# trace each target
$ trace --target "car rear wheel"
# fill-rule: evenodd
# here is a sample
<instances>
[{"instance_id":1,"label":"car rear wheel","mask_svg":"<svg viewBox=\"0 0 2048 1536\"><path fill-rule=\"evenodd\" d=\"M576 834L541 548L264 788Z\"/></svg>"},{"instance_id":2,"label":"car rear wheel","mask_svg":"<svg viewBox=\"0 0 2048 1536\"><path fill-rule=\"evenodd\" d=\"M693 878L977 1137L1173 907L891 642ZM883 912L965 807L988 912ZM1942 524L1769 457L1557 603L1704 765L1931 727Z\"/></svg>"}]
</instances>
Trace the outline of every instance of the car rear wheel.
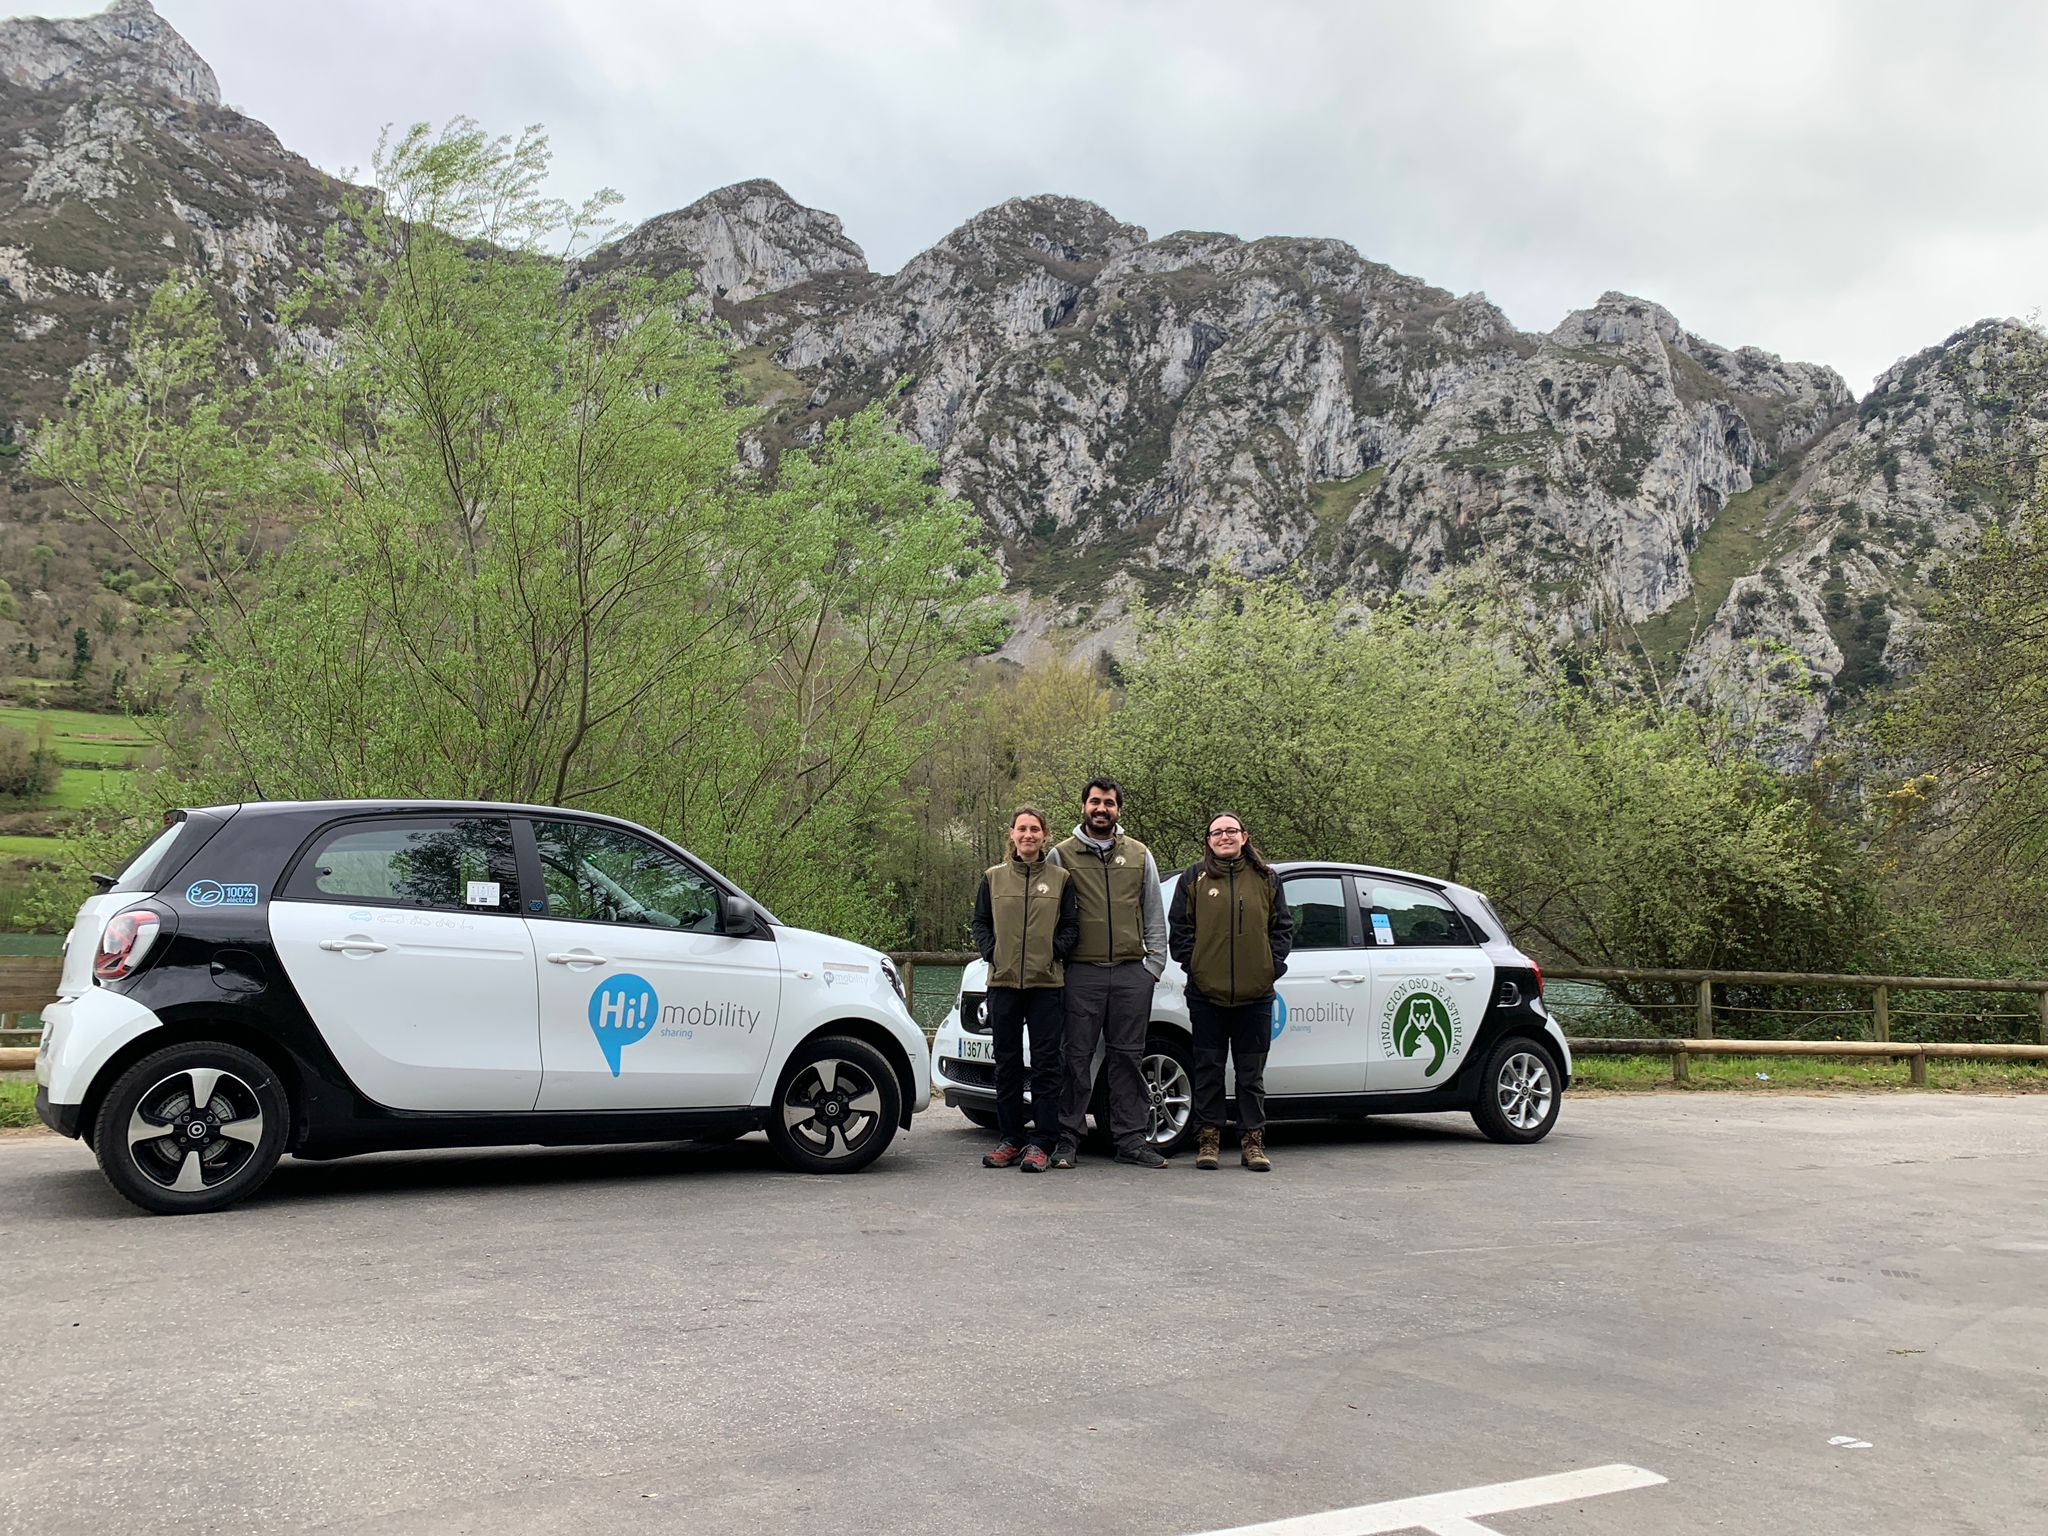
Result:
<instances>
[{"instance_id":1,"label":"car rear wheel","mask_svg":"<svg viewBox=\"0 0 2048 1536\"><path fill-rule=\"evenodd\" d=\"M813 1173L850 1173L866 1167L888 1147L901 1117L901 1090L894 1070L874 1047L856 1038L827 1036L805 1042L793 1054L784 1071L767 1124L770 1139L780 1157L795 1170Z\"/></svg>"},{"instance_id":2,"label":"car rear wheel","mask_svg":"<svg viewBox=\"0 0 2048 1536\"><path fill-rule=\"evenodd\" d=\"M110 1087L95 1119L93 1146L104 1174L119 1193L140 1207L155 1214L196 1214L220 1209L254 1192L270 1176L282 1152L289 1119L289 1098L270 1067L250 1052L222 1042L193 1042L161 1050L133 1064Z\"/></svg>"},{"instance_id":3,"label":"car rear wheel","mask_svg":"<svg viewBox=\"0 0 2048 1536\"><path fill-rule=\"evenodd\" d=\"M1488 1056L1472 1113L1481 1132L1495 1142L1525 1144L1542 1140L1554 1125L1561 1105L1560 1071L1550 1047L1532 1038L1517 1036L1500 1041Z\"/></svg>"}]
</instances>

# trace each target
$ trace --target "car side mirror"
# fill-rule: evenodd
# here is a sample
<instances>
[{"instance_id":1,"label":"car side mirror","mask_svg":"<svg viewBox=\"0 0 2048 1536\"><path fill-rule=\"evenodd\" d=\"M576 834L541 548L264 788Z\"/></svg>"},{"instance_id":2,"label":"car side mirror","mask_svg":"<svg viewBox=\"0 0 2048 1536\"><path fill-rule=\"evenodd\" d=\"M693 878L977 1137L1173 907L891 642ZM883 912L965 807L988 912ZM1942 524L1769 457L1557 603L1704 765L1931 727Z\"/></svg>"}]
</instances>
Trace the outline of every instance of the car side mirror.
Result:
<instances>
[{"instance_id":1,"label":"car side mirror","mask_svg":"<svg viewBox=\"0 0 2048 1536\"><path fill-rule=\"evenodd\" d=\"M727 894L722 901L723 931L730 933L742 933L750 931L759 923L758 907L745 895Z\"/></svg>"}]
</instances>

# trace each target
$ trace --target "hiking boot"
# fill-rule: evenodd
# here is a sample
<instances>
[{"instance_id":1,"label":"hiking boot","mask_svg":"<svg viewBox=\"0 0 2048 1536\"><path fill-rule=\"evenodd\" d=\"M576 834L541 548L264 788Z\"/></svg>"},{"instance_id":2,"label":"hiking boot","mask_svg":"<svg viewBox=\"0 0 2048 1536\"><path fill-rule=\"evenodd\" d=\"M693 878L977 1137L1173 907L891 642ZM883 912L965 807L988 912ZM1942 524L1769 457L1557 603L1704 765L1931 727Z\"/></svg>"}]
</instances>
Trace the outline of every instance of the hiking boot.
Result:
<instances>
[{"instance_id":1,"label":"hiking boot","mask_svg":"<svg viewBox=\"0 0 2048 1536\"><path fill-rule=\"evenodd\" d=\"M1220 1128L1208 1127L1198 1131L1198 1144L1196 1167L1202 1170L1214 1170L1219 1167L1220 1151Z\"/></svg>"},{"instance_id":2,"label":"hiking boot","mask_svg":"<svg viewBox=\"0 0 2048 1536\"><path fill-rule=\"evenodd\" d=\"M1118 1151L1116 1155L1116 1162L1151 1169L1161 1169L1169 1166L1168 1160L1149 1145L1141 1145Z\"/></svg>"},{"instance_id":3,"label":"hiking boot","mask_svg":"<svg viewBox=\"0 0 2048 1536\"><path fill-rule=\"evenodd\" d=\"M1241 1136L1241 1165L1250 1171L1270 1172L1272 1165L1265 1151L1265 1130L1245 1130Z\"/></svg>"},{"instance_id":4,"label":"hiking boot","mask_svg":"<svg viewBox=\"0 0 2048 1536\"><path fill-rule=\"evenodd\" d=\"M1077 1149L1071 1141L1061 1140L1055 1146L1049 1166L1054 1170L1073 1170L1077 1163Z\"/></svg>"},{"instance_id":5,"label":"hiking boot","mask_svg":"<svg viewBox=\"0 0 2048 1536\"><path fill-rule=\"evenodd\" d=\"M985 1168L1004 1169L1017 1166L1023 1155L1023 1149L1006 1139L991 1152L983 1156L982 1163Z\"/></svg>"},{"instance_id":6,"label":"hiking boot","mask_svg":"<svg viewBox=\"0 0 2048 1536\"><path fill-rule=\"evenodd\" d=\"M1034 1144L1026 1147L1018 1164L1020 1171L1032 1172L1045 1171L1048 1166L1048 1154L1042 1146Z\"/></svg>"}]
</instances>

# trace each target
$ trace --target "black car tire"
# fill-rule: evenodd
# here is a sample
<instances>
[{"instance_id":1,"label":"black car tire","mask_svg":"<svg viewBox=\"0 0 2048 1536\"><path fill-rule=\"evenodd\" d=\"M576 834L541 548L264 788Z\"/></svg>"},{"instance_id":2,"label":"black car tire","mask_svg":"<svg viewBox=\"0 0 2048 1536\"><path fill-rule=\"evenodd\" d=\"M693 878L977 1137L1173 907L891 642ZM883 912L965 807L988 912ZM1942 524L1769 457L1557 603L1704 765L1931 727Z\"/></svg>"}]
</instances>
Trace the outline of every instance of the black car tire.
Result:
<instances>
[{"instance_id":1,"label":"black car tire","mask_svg":"<svg viewBox=\"0 0 2048 1536\"><path fill-rule=\"evenodd\" d=\"M854 1173L871 1163L890 1145L901 1117L901 1088L893 1068L873 1046L853 1037L823 1036L805 1042L792 1055L777 1086L765 1129L781 1160L796 1171L823 1174Z\"/></svg>"},{"instance_id":2,"label":"black car tire","mask_svg":"<svg viewBox=\"0 0 2048 1536\"><path fill-rule=\"evenodd\" d=\"M1531 1144L1544 1138L1555 1124L1562 1102L1562 1078L1558 1059L1550 1045L1532 1036L1514 1035L1497 1042L1485 1060L1472 1113L1477 1126L1490 1141L1511 1144Z\"/></svg>"},{"instance_id":3,"label":"black car tire","mask_svg":"<svg viewBox=\"0 0 2048 1536\"><path fill-rule=\"evenodd\" d=\"M993 1110L957 1102L954 1106L972 1124L984 1130L995 1129L999 1124L998 1114Z\"/></svg>"},{"instance_id":4,"label":"black car tire","mask_svg":"<svg viewBox=\"0 0 2048 1536\"><path fill-rule=\"evenodd\" d=\"M95 1118L92 1144L105 1177L122 1196L152 1214L197 1214L219 1210L253 1193L271 1175L282 1153L290 1121L290 1097L270 1067L252 1052L223 1042L199 1041L170 1046L134 1062L107 1090ZM206 1101L194 1109L199 1085L207 1087ZM161 1135L141 1134L161 1124Z\"/></svg>"}]
</instances>

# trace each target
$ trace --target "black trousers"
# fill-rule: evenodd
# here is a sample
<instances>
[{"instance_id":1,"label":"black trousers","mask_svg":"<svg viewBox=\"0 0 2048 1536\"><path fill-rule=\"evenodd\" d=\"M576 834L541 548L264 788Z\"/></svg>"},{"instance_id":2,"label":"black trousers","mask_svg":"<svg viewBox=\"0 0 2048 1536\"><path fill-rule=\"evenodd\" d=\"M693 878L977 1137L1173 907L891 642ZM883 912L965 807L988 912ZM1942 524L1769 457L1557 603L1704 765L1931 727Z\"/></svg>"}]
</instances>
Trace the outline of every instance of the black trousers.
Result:
<instances>
[{"instance_id":1,"label":"black trousers","mask_svg":"<svg viewBox=\"0 0 2048 1536\"><path fill-rule=\"evenodd\" d=\"M1131 1150L1146 1144L1150 1127L1150 1098L1142 1078L1141 1061L1149 1025L1155 980L1141 960L1104 965L1070 962L1065 971L1065 1078L1061 1120L1061 1137L1077 1146L1084 1137L1093 1084L1094 1053L1098 1042L1104 1043L1110 1134L1117 1151Z\"/></svg>"},{"instance_id":2,"label":"black trousers","mask_svg":"<svg viewBox=\"0 0 2048 1536\"><path fill-rule=\"evenodd\" d=\"M1224 1127L1226 1119L1225 1067L1227 1060L1234 1057L1238 1122L1242 1130L1262 1130L1266 1124L1264 1074L1270 1048L1273 1007L1270 1001L1221 1008L1190 991L1187 998L1194 1039L1193 1123L1197 1129Z\"/></svg>"},{"instance_id":3,"label":"black trousers","mask_svg":"<svg viewBox=\"0 0 2048 1536\"><path fill-rule=\"evenodd\" d=\"M1050 1152L1058 1134L1061 1100L1061 1076L1064 1011L1061 988L991 988L986 995L986 1011L992 1032L999 1135L1015 1145L1037 1144ZM1025 1042L1027 1031L1030 1045L1029 1083L1035 1131L1027 1130Z\"/></svg>"}]
</instances>

